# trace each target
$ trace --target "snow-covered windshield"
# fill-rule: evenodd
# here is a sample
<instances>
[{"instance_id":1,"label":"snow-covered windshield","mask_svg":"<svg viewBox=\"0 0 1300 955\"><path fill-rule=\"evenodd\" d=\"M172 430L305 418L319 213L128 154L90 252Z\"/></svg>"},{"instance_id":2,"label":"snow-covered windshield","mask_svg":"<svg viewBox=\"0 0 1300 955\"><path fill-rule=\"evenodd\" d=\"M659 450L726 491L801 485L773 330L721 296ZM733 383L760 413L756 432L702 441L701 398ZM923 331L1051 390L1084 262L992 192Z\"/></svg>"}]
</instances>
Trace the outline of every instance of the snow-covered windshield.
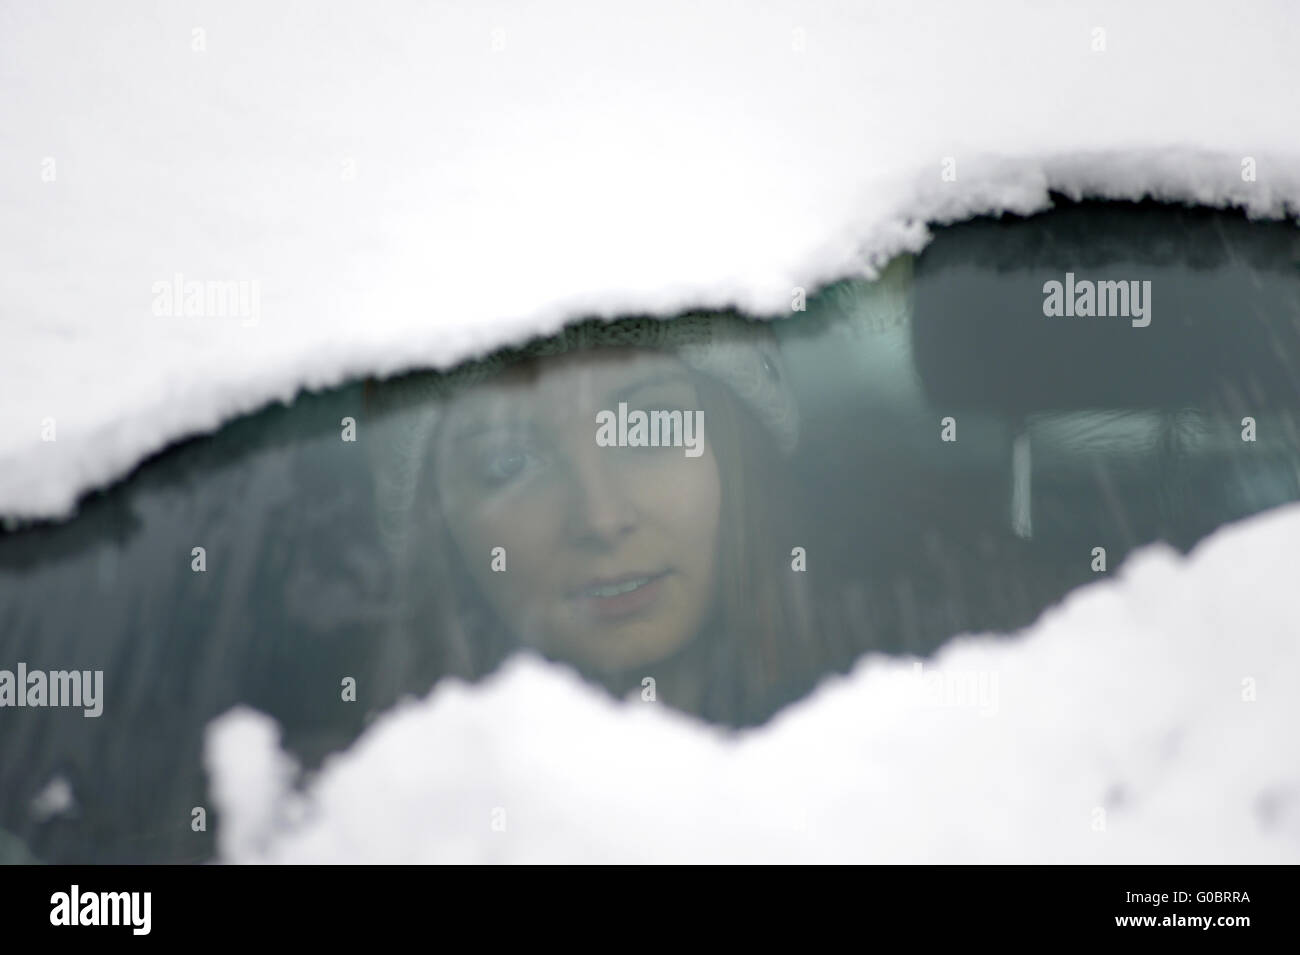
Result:
<instances>
[{"instance_id":1,"label":"snow-covered windshield","mask_svg":"<svg viewBox=\"0 0 1300 955\"><path fill-rule=\"evenodd\" d=\"M49 861L181 861L211 857L209 830L191 825L207 791L200 758L205 723L242 701L277 718L290 748L309 766L350 742L375 715L453 675L478 681L522 647L569 666L615 697L656 701L721 726L756 726L868 652L927 655L958 632L1016 631L1073 588L1111 573L1135 547L1162 539L1184 550L1222 524L1300 497L1300 256L1293 226L1250 222L1236 214L1155 206L1083 204L1030 219L979 220L945 229L919 257L896 259L879 278L791 292L791 314L760 323L730 312L586 322L450 372L362 382L265 410L147 461L127 482L85 499L75 520L0 535L0 669L7 708L0 760L0 853Z\"/></svg>"}]
</instances>

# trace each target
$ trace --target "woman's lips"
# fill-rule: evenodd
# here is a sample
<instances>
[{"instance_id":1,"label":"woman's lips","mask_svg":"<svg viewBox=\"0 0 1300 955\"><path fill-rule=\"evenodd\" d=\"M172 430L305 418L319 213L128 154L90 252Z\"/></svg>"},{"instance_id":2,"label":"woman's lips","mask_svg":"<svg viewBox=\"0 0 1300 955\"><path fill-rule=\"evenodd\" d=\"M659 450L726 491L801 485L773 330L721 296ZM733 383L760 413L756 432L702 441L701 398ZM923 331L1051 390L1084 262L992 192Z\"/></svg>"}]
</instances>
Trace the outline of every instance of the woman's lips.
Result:
<instances>
[{"instance_id":1,"label":"woman's lips","mask_svg":"<svg viewBox=\"0 0 1300 955\"><path fill-rule=\"evenodd\" d=\"M663 592L663 582L669 572L664 571L654 574L631 575L615 578L592 581L572 596L582 612L602 622L610 622L643 613L657 602Z\"/></svg>"}]
</instances>

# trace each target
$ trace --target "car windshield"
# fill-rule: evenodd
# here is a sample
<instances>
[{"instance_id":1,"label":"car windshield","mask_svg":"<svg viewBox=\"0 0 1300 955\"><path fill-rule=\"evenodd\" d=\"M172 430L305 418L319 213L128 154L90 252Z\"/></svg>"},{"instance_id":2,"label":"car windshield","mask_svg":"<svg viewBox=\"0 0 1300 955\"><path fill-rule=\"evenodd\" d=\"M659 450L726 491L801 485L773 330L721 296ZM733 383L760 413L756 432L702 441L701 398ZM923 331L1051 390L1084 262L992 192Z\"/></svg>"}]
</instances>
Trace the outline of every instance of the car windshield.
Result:
<instances>
[{"instance_id":1,"label":"car windshield","mask_svg":"<svg viewBox=\"0 0 1300 955\"><path fill-rule=\"evenodd\" d=\"M1158 540L1184 550L1224 523L1300 498L1300 250L1293 226L1252 222L1235 213L1135 204L1082 203L1026 219L977 220L943 229L921 255L892 260L877 277L792 292L790 314L759 321L730 311L586 321L449 371L357 382L265 410L162 453L121 484L86 498L71 522L11 529L0 537L0 661L23 661L7 685L28 705L6 711L0 762L0 857L58 862L204 861L214 855L210 836L190 823L208 797L201 750L206 722L242 702L275 716L288 747L309 767L350 743L375 716L449 678L479 681L520 650L567 665L616 698L652 699L720 727L757 726L869 652L926 656L960 632L1015 632L1076 587L1114 572L1133 549ZM80 707L40 708L75 689Z\"/></svg>"}]
</instances>

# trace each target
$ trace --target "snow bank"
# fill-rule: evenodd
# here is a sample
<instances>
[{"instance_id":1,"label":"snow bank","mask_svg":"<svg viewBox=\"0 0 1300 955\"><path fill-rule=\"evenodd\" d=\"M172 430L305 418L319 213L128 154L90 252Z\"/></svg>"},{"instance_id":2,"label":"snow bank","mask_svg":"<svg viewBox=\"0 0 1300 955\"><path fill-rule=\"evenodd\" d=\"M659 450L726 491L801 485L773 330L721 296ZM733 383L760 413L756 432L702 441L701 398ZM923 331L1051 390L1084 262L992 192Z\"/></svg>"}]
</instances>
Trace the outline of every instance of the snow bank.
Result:
<instances>
[{"instance_id":1,"label":"snow bank","mask_svg":"<svg viewBox=\"0 0 1300 955\"><path fill-rule=\"evenodd\" d=\"M1042 210L1051 188L1075 195L1162 198L1244 207L1257 216L1281 216L1300 205L1300 127L1293 121L1300 11L1290 0L1254 3L1248 15L1212 0L1025 5L1017 0L845 3L826 0L701 4L688 0L550 5L319 1L272 9L253 0L103 4L86 1L0 7L0 516L68 516L79 494L123 476L148 453L268 403L364 374L449 364L578 316L732 305L772 316L789 308L791 290L870 270L892 254L925 244L926 225L986 212ZM194 304L166 300L169 287L204 291ZM222 306L222 283L239 283L240 308Z\"/></svg>"},{"instance_id":2,"label":"snow bank","mask_svg":"<svg viewBox=\"0 0 1300 955\"><path fill-rule=\"evenodd\" d=\"M1287 863L1300 862L1300 655L1292 571L1300 560L1300 506L1294 505L1220 530L1185 558L1160 545L1140 551L1111 579L1077 590L1022 635L957 638L917 674L918 661L866 657L848 677L829 680L809 699L786 710L766 727L729 737L652 702L613 702L561 668L520 656L478 688L451 681L380 719L348 752L332 759L305 789L295 789L265 717L238 710L210 724L207 757L218 812L220 855L229 862L381 862L736 861Z\"/></svg>"}]
</instances>

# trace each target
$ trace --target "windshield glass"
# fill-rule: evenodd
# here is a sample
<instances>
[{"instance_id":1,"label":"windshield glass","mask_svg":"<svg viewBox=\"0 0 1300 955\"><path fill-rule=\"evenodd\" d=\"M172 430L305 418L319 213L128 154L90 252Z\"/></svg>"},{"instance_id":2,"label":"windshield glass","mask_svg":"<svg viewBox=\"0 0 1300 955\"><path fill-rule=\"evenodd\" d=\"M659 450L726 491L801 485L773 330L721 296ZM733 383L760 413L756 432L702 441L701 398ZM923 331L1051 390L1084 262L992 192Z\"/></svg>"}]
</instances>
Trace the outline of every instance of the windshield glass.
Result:
<instances>
[{"instance_id":1,"label":"windshield glass","mask_svg":"<svg viewBox=\"0 0 1300 955\"><path fill-rule=\"evenodd\" d=\"M277 718L288 746L309 767L350 742L375 715L449 677L479 680L521 648L571 667L616 697L655 701L724 727L759 724L868 652L927 655L956 633L1023 628L1072 588L1114 572L1132 549L1159 540L1185 550L1219 525L1300 497L1300 253L1292 226L1251 223L1235 214L1154 206L1082 204L1032 218L975 221L945 229L920 256L895 259L879 278L791 292L791 315L759 322L729 312L574 323L563 332L442 373L356 383L261 412L157 456L124 483L87 499L72 522L15 529L0 536L0 668L11 672L0 759L0 855L54 862L202 861L212 855L211 828L191 824L207 800L201 753L206 721L243 702ZM76 689L80 706L50 705Z\"/></svg>"}]
</instances>

